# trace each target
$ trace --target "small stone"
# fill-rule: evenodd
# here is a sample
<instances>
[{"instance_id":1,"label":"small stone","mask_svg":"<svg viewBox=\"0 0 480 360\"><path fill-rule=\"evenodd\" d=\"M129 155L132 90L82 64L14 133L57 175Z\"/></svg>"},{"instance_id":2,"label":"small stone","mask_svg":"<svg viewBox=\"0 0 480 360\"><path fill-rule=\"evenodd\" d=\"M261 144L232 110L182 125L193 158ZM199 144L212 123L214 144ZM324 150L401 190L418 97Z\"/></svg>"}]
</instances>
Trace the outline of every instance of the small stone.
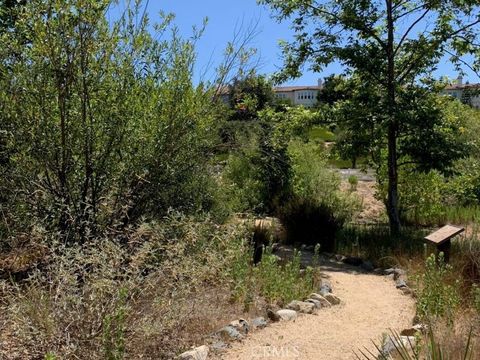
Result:
<instances>
[{"instance_id":1,"label":"small stone","mask_svg":"<svg viewBox=\"0 0 480 360\"><path fill-rule=\"evenodd\" d=\"M220 341L213 343L211 346L211 348L215 351L219 352L227 350L229 346L228 344L222 341Z\"/></svg>"},{"instance_id":2,"label":"small stone","mask_svg":"<svg viewBox=\"0 0 480 360\"><path fill-rule=\"evenodd\" d=\"M325 279L321 279L320 282L320 290L324 289L325 290L328 292L332 292L332 287L330 281Z\"/></svg>"},{"instance_id":3,"label":"small stone","mask_svg":"<svg viewBox=\"0 0 480 360\"><path fill-rule=\"evenodd\" d=\"M399 289L408 287L405 280L401 279L400 279L396 281L396 288Z\"/></svg>"},{"instance_id":4,"label":"small stone","mask_svg":"<svg viewBox=\"0 0 480 360\"><path fill-rule=\"evenodd\" d=\"M339 262L343 262L346 257L342 255L337 254L336 256L335 254L335 260Z\"/></svg>"},{"instance_id":5,"label":"small stone","mask_svg":"<svg viewBox=\"0 0 480 360\"><path fill-rule=\"evenodd\" d=\"M186 352L185 352L178 356L178 359L183 360L206 360L208 355L209 350L208 346L204 345L191 350Z\"/></svg>"},{"instance_id":6,"label":"small stone","mask_svg":"<svg viewBox=\"0 0 480 360\"><path fill-rule=\"evenodd\" d=\"M311 314L314 312L315 306L315 305L309 302L306 302L295 300L291 302L286 306L288 310L289 309L294 310L301 313Z\"/></svg>"},{"instance_id":7,"label":"small stone","mask_svg":"<svg viewBox=\"0 0 480 360\"><path fill-rule=\"evenodd\" d=\"M278 310L276 313L280 318L281 320L286 321L292 321L297 319L297 312L293 310L289 309L280 309L282 310Z\"/></svg>"},{"instance_id":8,"label":"small stone","mask_svg":"<svg viewBox=\"0 0 480 360\"><path fill-rule=\"evenodd\" d=\"M229 325L229 326L233 327L240 332L245 334L249 334L248 333L250 329L249 323L244 319L240 318L242 319L232 321Z\"/></svg>"},{"instance_id":9,"label":"small stone","mask_svg":"<svg viewBox=\"0 0 480 360\"><path fill-rule=\"evenodd\" d=\"M222 339L227 340L240 340L244 338L244 337L235 327L228 325L218 331L219 336L220 335Z\"/></svg>"},{"instance_id":10,"label":"small stone","mask_svg":"<svg viewBox=\"0 0 480 360\"><path fill-rule=\"evenodd\" d=\"M427 329L427 326L423 324L419 324L415 325L410 328L402 330L402 331L400 334L400 335L405 336L410 336L410 337L414 336L418 333L425 333Z\"/></svg>"},{"instance_id":11,"label":"small stone","mask_svg":"<svg viewBox=\"0 0 480 360\"><path fill-rule=\"evenodd\" d=\"M315 300L319 301L321 305L321 307L331 307L332 305L326 298L319 294L313 293L309 295L309 298Z\"/></svg>"},{"instance_id":12,"label":"small stone","mask_svg":"<svg viewBox=\"0 0 480 360\"><path fill-rule=\"evenodd\" d=\"M397 348L401 347L402 345L408 349L412 348L413 349L414 348L416 343L416 339L415 337L407 336L401 336L398 338L392 338L390 335L384 344L383 343L382 350L382 354L386 357L395 352Z\"/></svg>"},{"instance_id":13,"label":"small stone","mask_svg":"<svg viewBox=\"0 0 480 360\"><path fill-rule=\"evenodd\" d=\"M281 318L277 313L270 309L267 309L267 317L273 322L277 322L281 320Z\"/></svg>"},{"instance_id":14,"label":"small stone","mask_svg":"<svg viewBox=\"0 0 480 360\"><path fill-rule=\"evenodd\" d=\"M400 288L402 291L404 295L413 295L414 293L412 289L407 286L408 287L404 287Z\"/></svg>"},{"instance_id":15,"label":"small stone","mask_svg":"<svg viewBox=\"0 0 480 360\"><path fill-rule=\"evenodd\" d=\"M257 317L251 321L253 328L257 329L261 329L266 327L268 324L264 317Z\"/></svg>"},{"instance_id":16,"label":"small stone","mask_svg":"<svg viewBox=\"0 0 480 360\"><path fill-rule=\"evenodd\" d=\"M314 304L314 305L316 309L320 309L322 306L321 302L319 300L313 299L306 299L305 302L308 302Z\"/></svg>"},{"instance_id":17,"label":"small stone","mask_svg":"<svg viewBox=\"0 0 480 360\"><path fill-rule=\"evenodd\" d=\"M333 305L337 305L340 304L341 301L340 300L338 297L330 293L324 296L324 297L327 301Z\"/></svg>"},{"instance_id":18,"label":"small stone","mask_svg":"<svg viewBox=\"0 0 480 360\"><path fill-rule=\"evenodd\" d=\"M397 268L388 268L390 269L386 269L384 272L385 275L393 275L394 280L396 280L401 276L406 275L406 273L403 269Z\"/></svg>"}]
</instances>

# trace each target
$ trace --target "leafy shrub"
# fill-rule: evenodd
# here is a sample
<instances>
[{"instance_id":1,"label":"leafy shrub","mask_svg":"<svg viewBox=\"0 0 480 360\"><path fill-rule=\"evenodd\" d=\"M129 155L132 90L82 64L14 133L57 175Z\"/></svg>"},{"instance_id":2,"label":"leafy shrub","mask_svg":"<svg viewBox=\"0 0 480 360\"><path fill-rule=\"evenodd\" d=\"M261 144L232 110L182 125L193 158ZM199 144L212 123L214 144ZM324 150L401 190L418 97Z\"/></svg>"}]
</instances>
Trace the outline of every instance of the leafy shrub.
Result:
<instances>
[{"instance_id":1,"label":"leafy shrub","mask_svg":"<svg viewBox=\"0 0 480 360\"><path fill-rule=\"evenodd\" d=\"M358 177L354 175L352 175L348 177L348 181L350 185L350 190L351 192L356 191L358 183Z\"/></svg>"},{"instance_id":2,"label":"leafy shrub","mask_svg":"<svg viewBox=\"0 0 480 360\"><path fill-rule=\"evenodd\" d=\"M474 285L472 288L472 290L473 304L476 311L480 314L480 288L478 285Z\"/></svg>"},{"instance_id":3,"label":"leafy shrub","mask_svg":"<svg viewBox=\"0 0 480 360\"><path fill-rule=\"evenodd\" d=\"M438 258L433 254L427 258L425 271L419 280L419 288L417 304L417 314L424 319L437 319L444 316L449 322L452 322L455 311L460 302L457 282L453 285L447 284L448 278L453 268L449 265L444 263L443 253L440 253Z\"/></svg>"},{"instance_id":4,"label":"leafy shrub","mask_svg":"<svg viewBox=\"0 0 480 360\"><path fill-rule=\"evenodd\" d=\"M323 251L333 251L335 235L345 222L351 219L354 213L359 210L360 206L358 199L353 196L339 192L340 178L327 167L327 157L318 144L310 143L304 143L300 141L292 141L289 146L289 153L292 160L293 177L292 181L293 193L292 198L280 209L280 216L286 228L287 234L287 239L290 243L299 242L313 245L320 243Z\"/></svg>"}]
</instances>

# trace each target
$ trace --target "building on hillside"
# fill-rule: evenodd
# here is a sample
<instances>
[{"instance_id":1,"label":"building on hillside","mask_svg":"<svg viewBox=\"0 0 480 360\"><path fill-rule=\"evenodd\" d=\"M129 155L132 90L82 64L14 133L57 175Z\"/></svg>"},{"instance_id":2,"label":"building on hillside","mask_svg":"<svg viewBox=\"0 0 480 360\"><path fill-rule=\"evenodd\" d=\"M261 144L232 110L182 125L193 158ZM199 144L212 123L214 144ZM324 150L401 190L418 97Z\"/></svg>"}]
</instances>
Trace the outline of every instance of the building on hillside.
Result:
<instances>
[{"instance_id":1,"label":"building on hillside","mask_svg":"<svg viewBox=\"0 0 480 360\"><path fill-rule=\"evenodd\" d=\"M273 91L277 100L289 102L293 105L301 105L305 107L312 107L317 104L318 100L317 101L318 94L323 87L322 79L318 79L318 86L284 86L274 87ZM229 105L231 95L232 88L228 86L224 86L218 89L218 95L222 102Z\"/></svg>"},{"instance_id":2,"label":"building on hillside","mask_svg":"<svg viewBox=\"0 0 480 360\"><path fill-rule=\"evenodd\" d=\"M284 101L282 100L288 101L293 105L301 105L305 107L312 107L316 105L318 101L317 98L319 93L323 87L322 80L319 78L317 86L284 86L274 87L275 97L279 100Z\"/></svg>"},{"instance_id":3,"label":"building on hillside","mask_svg":"<svg viewBox=\"0 0 480 360\"><path fill-rule=\"evenodd\" d=\"M456 81L456 82L452 84L445 87L442 91L443 94L451 96L465 103L469 104L476 109L480 109L480 84L469 84L468 82L464 84L462 76L459 76Z\"/></svg>"}]
</instances>

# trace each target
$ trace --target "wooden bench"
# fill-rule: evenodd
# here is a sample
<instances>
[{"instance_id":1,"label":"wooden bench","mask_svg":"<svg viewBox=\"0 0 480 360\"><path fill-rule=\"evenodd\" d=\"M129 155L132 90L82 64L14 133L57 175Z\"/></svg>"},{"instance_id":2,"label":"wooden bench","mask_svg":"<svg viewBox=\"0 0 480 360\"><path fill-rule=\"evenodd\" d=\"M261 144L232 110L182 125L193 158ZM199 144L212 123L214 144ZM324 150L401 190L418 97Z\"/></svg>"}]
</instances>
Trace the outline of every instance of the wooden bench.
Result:
<instances>
[{"instance_id":1,"label":"wooden bench","mask_svg":"<svg viewBox=\"0 0 480 360\"><path fill-rule=\"evenodd\" d=\"M430 234L424 238L427 242L432 244L436 246L437 250L437 257L440 252L443 252L444 256L444 260L446 263L449 262L451 245L451 239L464 231L464 228L450 225L446 225L441 228Z\"/></svg>"}]
</instances>

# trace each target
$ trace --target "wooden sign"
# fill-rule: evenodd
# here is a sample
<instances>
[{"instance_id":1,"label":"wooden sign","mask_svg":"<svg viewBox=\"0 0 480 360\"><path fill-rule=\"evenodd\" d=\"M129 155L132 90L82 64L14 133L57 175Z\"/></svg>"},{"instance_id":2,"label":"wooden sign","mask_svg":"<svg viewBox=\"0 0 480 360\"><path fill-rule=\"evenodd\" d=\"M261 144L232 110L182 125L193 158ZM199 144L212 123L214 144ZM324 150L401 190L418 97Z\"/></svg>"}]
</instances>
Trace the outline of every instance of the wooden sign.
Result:
<instances>
[{"instance_id":1,"label":"wooden sign","mask_svg":"<svg viewBox=\"0 0 480 360\"><path fill-rule=\"evenodd\" d=\"M455 236L463 232L464 228L454 226L450 225L445 225L445 226L434 232L425 237L426 240L436 245L439 245L449 240Z\"/></svg>"},{"instance_id":2,"label":"wooden sign","mask_svg":"<svg viewBox=\"0 0 480 360\"><path fill-rule=\"evenodd\" d=\"M464 231L464 227L458 227L450 225L445 225L445 226L432 233L425 237L425 240L437 246L437 253L444 252L444 258L445 262L449 262L451 243L451 239Z\"/></svg>"}]
</instances>

